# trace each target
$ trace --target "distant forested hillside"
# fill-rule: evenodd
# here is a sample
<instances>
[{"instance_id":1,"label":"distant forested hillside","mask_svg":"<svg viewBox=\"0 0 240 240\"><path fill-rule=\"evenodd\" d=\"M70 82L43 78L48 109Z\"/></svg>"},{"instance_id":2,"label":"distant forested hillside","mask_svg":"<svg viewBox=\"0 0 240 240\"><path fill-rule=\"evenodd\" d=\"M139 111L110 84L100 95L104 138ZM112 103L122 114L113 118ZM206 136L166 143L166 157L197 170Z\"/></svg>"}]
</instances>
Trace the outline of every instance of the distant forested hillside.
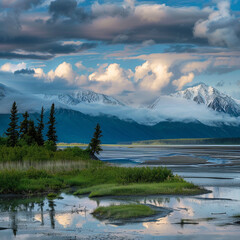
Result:
<instances>
[{"instance_id":1,"label":"distant forested hillside","mask_svg":"<svg viewBox=\"0 0 240 240\"><path fill-rule=\"evenodd\" d=\"M124 121L114 117L106 115L92 116L81 113L76 111L63 109L57 109L56 112L58 142L62 142L69 143L73 142L84 143L88 143L94 131L96 124L99 123L103 132L102 143L128 143L147 140L191 138L235 138L240 137L240 126L231 126L222 124L217 126L207 126L197 121L188 123L184 122L179 122L169 121L161 122L153 126L148 126L139 124L133 121ZM7 128L9 121L9 114L0 114L0 134L3 134ZM200 144L204 141L210 144L214 140L208 139L210 140L196 140L195 143ZM30 118L36 120L40 116L36 113L34 114L30 114ZM181 144L188 144L189 142L185 140L185 142ZM50 115L46 111L45 116ZM47 122L47 117L45 117L45 122ZM165 140L165 142L169 142L169 140ZM225 142L229 140L221 140Z\"/></svg>"}]
</instances>

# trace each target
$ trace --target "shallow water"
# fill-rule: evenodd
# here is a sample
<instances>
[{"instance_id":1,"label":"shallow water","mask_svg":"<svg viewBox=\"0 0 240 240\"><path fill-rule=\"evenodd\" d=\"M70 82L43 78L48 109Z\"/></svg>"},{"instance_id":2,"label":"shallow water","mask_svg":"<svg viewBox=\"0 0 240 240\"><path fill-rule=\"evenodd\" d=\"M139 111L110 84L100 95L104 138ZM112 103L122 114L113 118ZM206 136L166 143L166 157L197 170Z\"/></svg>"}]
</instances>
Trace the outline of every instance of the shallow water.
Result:
<instances>
[{"instance_id":1,"label":"shallow water","mask_svg":"<svg viewBox=\"0 0 240 240\"><path fill-rule=\"evenodd\" d=\"M50 201L45 198L25 199L0 199L0 228L10 228L6 230L0 230L0 240L45 239L188 239L239 239L240 229L240 225L234 224L239 219L233 218L233 215L240 214L240 175L237 167L231 167L231 171L219 162L218 168L216 165L204 166L200 165L194 167L199 171L189 171L193 168L187 166L174 168L175 173L185 177L188 180L203 186L212 191L212 193L189 197L181 196L170 196L124 197L89 199L87 196L81 197L77 197L70 195L62 194L63 199L58 199ZM127 202L140 202L173 209L172 213L166 217L157 219L156 221L148 221L141 223L137 223L127 224L119 226L95 219L90 213L98 206L106 206L113 203L116 204ZM134 162L143 162L150 159L158 159L160 155L175 154L196 155L201 156L201 153L214 159L214 152L218 153L217 159L230 161L237 158L238 151L235 149L225 149L221 152L217 149L186 149L187 148L167 148L163 150L160 148L107 148L102 154L101 158L105 160L112 160L118 163L120 158L126 165L126 159L134 160ZM181 219L188 219L188 222L196 224L181 224ZM226 152L231 153L231 157L228 160ZM210 168L214 168L214 171L206 171Z\"/></svg>"},{"instance_id":2,"label":"shallow water","mask_svg":"<svg viewBox=\"0 0 240 240\"><path fill-rule=\"evenodd\" d=\"M122 146L116 147L104 147L104 151L101 153L100 158L101 160L110 162L115 163L120 163L120 164L129 162L138 164L146 161L153 160L157 160L161 157L184 156L194 157L198 157L202 158L206 160L210 163L217 163L222 164L236 160L240 160L240 146L233 145L219 146L210 145L206 146L200 146L188 145L190 146L184 145L186 146L140 146L120 147Z\"/></svg>"}]
</instances>

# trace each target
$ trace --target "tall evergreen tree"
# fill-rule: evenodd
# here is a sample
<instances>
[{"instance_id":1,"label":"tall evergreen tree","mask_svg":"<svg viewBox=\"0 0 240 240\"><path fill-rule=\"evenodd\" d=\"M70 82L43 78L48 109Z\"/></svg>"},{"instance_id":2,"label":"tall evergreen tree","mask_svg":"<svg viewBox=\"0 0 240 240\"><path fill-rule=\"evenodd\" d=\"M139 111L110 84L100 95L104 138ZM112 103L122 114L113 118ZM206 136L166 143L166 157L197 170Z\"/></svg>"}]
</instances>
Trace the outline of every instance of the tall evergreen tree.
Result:
<instances>
[{"instance_id":1,"label":"tall evergreen tree","mask_svg":"<svg viewBox=\"0 0 240 240\"><path fill-rule=\"evenodd\" d=\"M17 111L18 112L16 103L15 100L12 106L10 119L9 128L7 130L6 135L8 136L7 145L12 147L16 146L16 145L18 141L19 135L17 123L18 121Z\"/></svg>"},{"instance_id":2,"label":"tall evergreen tree","mask_svg":"<svg viewBox=\"0 0 240 240\"><path fill-rule=\"evenodd\" d=\"M37 134L37 143L39 146L43 146L44 144L43 132L44 126L44 109L42 106L40 117L40 119L38 119Z\"/></svg>"},{"instance_id":3,"label":"tall evergreen tree","mask_svg":"<svg viewBox=\"0 0 240 240\"><path fill-rule=\"evenodd\" d=\"M28 132L29 123L28 119L29 115L27 111L23 114L23 120L20 125L20 132L19 130L20 134L20 138L23 139L25 135L26 136Z\"/></svg>"},{"instance_id":4,"label":"tall evergreen tree","mask_svg":"<svg viewBox=\"0 0 240 240\"><path fill-rule=\"evenodd\" d=\"M31 145L36 143L37 141L37 132L35 127L34 122L33 120L29 120L29 126L27 136L28 134L28 140L27 138L28 145Z\"/></svg>"},{"instance_id":5,"label":"tall evergreen tree","mask_svg":"<svg viewBox=\"0 0 240 240\"><path fill-rule=\"evenodd\" d=\"M97 124L95 130L93 138L92 137L90 144L89 142L89 147L91 155L98 154L99 154L101 150L102 151L101 145L101 141L100 139L102 136L102 132L100 128L100 126L101 125Z\"/></svg>"},{"instance_id":6,"label":"tall evergreen tree","mask_svg":"<svg viewBox=\"0 0 240 240\"><path fill-rule=\"evenodd\" d=\"M48 141L52 141L56 146L57 139L56 130L55 123L56 125L55 111L55 107L54 102L51 107L49 118L48 125L49 125L48 127L47 138L48 136Z\"/></svg>"}]
</instances>

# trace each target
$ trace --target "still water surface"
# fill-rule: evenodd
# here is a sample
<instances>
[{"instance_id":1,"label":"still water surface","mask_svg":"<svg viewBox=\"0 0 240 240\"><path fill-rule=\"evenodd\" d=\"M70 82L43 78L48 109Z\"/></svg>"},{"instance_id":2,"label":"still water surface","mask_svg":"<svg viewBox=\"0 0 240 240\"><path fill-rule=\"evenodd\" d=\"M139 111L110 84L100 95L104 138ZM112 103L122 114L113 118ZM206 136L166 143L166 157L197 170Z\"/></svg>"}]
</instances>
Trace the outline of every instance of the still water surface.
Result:
<instances>
[{"instance_id":1,"label":"still water surface","mask_svg":"<svg viewBox=\"0 0 240 240\"><path fill-rule=\"evenodd\" d=\"M81 197L77 197L70 195L62 194L63 199L57 199L52 201L48 200L44 197L40 198L26 199L0 199L0 228L7 228L4 230L0 230L0 240L23 239L98 239L194 239L228 239L239 240L240 230L240 225L237 223L240 219L232 218L236 214L240 214L240 174L237 163L239 155L238 150L234 147L226 147L220 151L218 148L178 147L157 147L153 148L149 147L145 148L142 147L134 148L107 147L100 157L102 160L125 165L135 165L143 163L147 160L157 160L162 156L183 155L195 157L206 157L211 160L205 164L193 166L170 166L174 172L184 177L188 180L203 186L212 191L212 193L196 196L187 197L183 196L160 196L108 198L89 199L87 196ZM90 213L98 206L106 206L112 204L127 203L134 202L146 203L173 209L172 213L166 217L150 221L120 225L97 220ZM225 166L225 162L232 162L236 163L234 166ZM187 219L189 224L181 224L181 219Z\"/></svg>"}]
</instances>

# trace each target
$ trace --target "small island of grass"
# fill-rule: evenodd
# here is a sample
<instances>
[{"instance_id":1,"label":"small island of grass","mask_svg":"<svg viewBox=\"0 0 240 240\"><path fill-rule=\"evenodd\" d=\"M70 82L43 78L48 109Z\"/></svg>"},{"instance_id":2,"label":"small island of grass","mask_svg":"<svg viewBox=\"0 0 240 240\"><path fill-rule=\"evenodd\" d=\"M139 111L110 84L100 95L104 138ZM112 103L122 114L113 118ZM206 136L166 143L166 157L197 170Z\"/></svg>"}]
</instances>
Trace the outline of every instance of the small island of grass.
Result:
<instances>
[{"instance_id":1,"label":"small island of grass","mask_svg":"<svg viewBox=\"0 0 240 240\"><path fill-rule=\"evenodd\" d=\"M156 214L156 211L155 211L148 206L140 204L125 204L123 205L113 205L105 207L99 207L94 210L92 214L97 218L101 220L107 219L110 220L122 220L136 218L147 217L152 216Z\"/></svg>"},{"instance_id":2,"label":"small island of grass","mask_svg":"<svg viewBox=\"0 0 240 240\"><path fill-rule=\"evenodd\" d=\"M159 195L192 195L201 194L206 191L193 184L184 181L179 182L177 181L174 182L168 181L165 182L157 183L136 183L126 185L112 184L106 184L98 185L86 188L83 188L75 192L74 194L77 195L89 194L90 198L96 197L113 196L136 196Z\"/></svg>"}]
</instances>

